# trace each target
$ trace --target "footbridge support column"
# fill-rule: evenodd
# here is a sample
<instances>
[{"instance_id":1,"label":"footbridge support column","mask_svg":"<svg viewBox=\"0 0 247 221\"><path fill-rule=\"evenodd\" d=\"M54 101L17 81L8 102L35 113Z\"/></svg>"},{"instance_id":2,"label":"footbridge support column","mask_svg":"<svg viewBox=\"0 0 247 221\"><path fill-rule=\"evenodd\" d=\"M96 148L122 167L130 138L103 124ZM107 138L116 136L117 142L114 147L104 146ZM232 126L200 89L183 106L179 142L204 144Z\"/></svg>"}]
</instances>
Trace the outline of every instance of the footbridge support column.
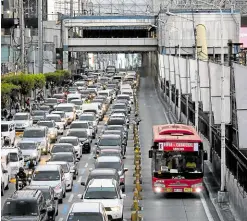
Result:
<instances>
[{"instance_id":1,"label":"footbridge support column","mask_svg":"<svg viewBox=\"0 0 247 221\"><path fill-rule=\"evenodd\" d=\"M63 70L68 70L69 68L69 62L68 58L69 56L68 52L69 54L68 39L68 27L65 26L65 22L63 20L62 27L62 36L63 52Z\"/></svg>"}]
</instances>

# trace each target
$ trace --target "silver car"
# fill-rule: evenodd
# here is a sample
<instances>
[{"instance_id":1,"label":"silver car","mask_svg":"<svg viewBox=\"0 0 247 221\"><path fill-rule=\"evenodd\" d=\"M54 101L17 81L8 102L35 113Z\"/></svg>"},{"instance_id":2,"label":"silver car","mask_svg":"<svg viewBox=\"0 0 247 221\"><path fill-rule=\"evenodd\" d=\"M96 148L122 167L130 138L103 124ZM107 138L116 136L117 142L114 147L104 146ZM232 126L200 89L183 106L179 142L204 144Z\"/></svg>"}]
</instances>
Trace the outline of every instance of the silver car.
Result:
<instances>
[{"instance_id":1,"label":"silver car","mask_svg":"<svg viewBox=\"0 0 247 221\"><path fill-rule=\"evenodd\" d=\"M33 125L33 121L31 116L30 113L16 113L14 116L13 120L15 123L15 128L16 132L23 132L26 128L31 126Z\"/></svg>"}]
</instances>

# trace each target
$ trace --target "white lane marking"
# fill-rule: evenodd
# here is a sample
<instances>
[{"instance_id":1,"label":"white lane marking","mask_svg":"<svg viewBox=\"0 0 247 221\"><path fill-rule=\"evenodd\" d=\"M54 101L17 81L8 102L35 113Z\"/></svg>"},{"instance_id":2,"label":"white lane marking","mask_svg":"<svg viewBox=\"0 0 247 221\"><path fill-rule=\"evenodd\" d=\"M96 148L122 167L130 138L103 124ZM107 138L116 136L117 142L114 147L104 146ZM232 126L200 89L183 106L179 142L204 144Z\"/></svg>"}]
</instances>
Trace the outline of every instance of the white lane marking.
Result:
<instances>
[{"instance_id":1,"label":"white lane marking","mask_svg":"<svg viewBox=\"0 0 247 221\"><path fill-rule=\"evenodd\" d=\"M82 176L80 176L77 181L79 184L81 182L82 178Z\"/></svg>"},{"instance_id":2,"label":"white lane marking","mask_svg":"<svg viewBox=\"0 0 247 221\"><path fill-rule=\"evenodd\" d=\"M208 221L214 221L214 219L211 214L207 204L205 198L201 192L200 194L200 198L205 211L206 215L208 219Z\"/></svg>"},{"instance_id":3,"label":"white lane marking","mask_svg":"<svg viewBox=\"0 0 247 221\"><path fill-rule=\"evenodd\" d=\"M88 163L86 163L85 165L86 169L88 167Z\"/></svg>"},{"instance_id":4,"label":"white lane marking","mask_svg":"<svg viewBox=\"0 0 247 221\"><path fill-rule=\"evenodd\" d=\"M61 219L60 217L58 221L63 221L63 220L62 216Z\"/></svg>"},{"instance_id":5,"label":"white lane marking","mask_svg":"<svg viewBox=\"0 0 247 221\"><path fill-rule=\"evenodd\" d=\"M72 202L74 195L73 193L72 193L69 198L68 201L70 204Z\"/></svg>"}]
</instances>

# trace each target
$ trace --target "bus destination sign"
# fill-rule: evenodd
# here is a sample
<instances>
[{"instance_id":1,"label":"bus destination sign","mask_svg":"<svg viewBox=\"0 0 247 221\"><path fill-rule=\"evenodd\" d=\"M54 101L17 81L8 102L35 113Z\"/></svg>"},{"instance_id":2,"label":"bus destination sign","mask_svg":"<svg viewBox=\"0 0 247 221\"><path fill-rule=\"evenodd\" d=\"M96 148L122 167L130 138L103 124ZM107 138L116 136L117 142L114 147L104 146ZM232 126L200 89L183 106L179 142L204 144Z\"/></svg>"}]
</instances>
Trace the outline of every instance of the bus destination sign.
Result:
<instances>
[{"instance_id":1,"label":"bus destination sign","mask_svg":"<svg viewBox=\"0 0 247 221\"><path fill-rule=\"evenodd\" d=\"M198 151L198 143L189 143L173 142L165 142L163 143L159 143L159 150L164 151L182 151L191 152Z\"/></svg>"}]
</instances>

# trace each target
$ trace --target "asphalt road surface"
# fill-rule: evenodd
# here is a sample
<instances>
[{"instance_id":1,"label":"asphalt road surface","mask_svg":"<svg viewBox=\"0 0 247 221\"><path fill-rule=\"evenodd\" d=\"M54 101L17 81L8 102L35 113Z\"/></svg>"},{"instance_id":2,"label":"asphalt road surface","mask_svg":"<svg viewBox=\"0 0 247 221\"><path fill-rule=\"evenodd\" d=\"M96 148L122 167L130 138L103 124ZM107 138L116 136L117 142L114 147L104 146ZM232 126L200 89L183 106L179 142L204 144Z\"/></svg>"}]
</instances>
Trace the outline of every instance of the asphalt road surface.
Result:
<instances>
[{"instance_id":1,"label":"asphalt road surface","mask_svg":"<svg viewBox=\"0 0 247 221\"><path fill-rule=\"evenodd\" d=\"M149 76L142 76L141 78L139 96L138 95L139 103L140 117L142 121L140 124L140 137L142 152L142 166L143 190L142 194L144 199L140 201L143 211L141 211L144 220L151 221L218 221L219 219L215 211L206 194L194 195L183 194L161 195L154 194L151 187L151 161L148 157L148 151L152 143L152 125L159 124L163 124L167 123L166 111L157 96L152 78ZM63 204L59 204L59 213L55 221L65 221L72 203L80 201L78 194L82 194L85 188L79 184L86 179L90 168L93 168L94 158L93 160L94 144L94 140L91 154L83 154L83 155L79 163L79 174L74 182L73 190L66 193L66 197L63 201ZM134 177L133 176L134 169L133 154L133 143L132 127L130 127L129 136L125 162L125 167L130 170L126 173L126 192L127 196L124 202L124 220L130 220L131 212L131 207L133 200ZM14 192L14 185L10 184L9 190L5 191L5 195L1 199L2 205L10 194ZM98 129L99 132L103 128L104 122L100 122ZM43 156L41 163L45 163L45 160L50 156ZM131 118L133 119L133 112L132 110Z\"/></svg>"}]
</instances>

